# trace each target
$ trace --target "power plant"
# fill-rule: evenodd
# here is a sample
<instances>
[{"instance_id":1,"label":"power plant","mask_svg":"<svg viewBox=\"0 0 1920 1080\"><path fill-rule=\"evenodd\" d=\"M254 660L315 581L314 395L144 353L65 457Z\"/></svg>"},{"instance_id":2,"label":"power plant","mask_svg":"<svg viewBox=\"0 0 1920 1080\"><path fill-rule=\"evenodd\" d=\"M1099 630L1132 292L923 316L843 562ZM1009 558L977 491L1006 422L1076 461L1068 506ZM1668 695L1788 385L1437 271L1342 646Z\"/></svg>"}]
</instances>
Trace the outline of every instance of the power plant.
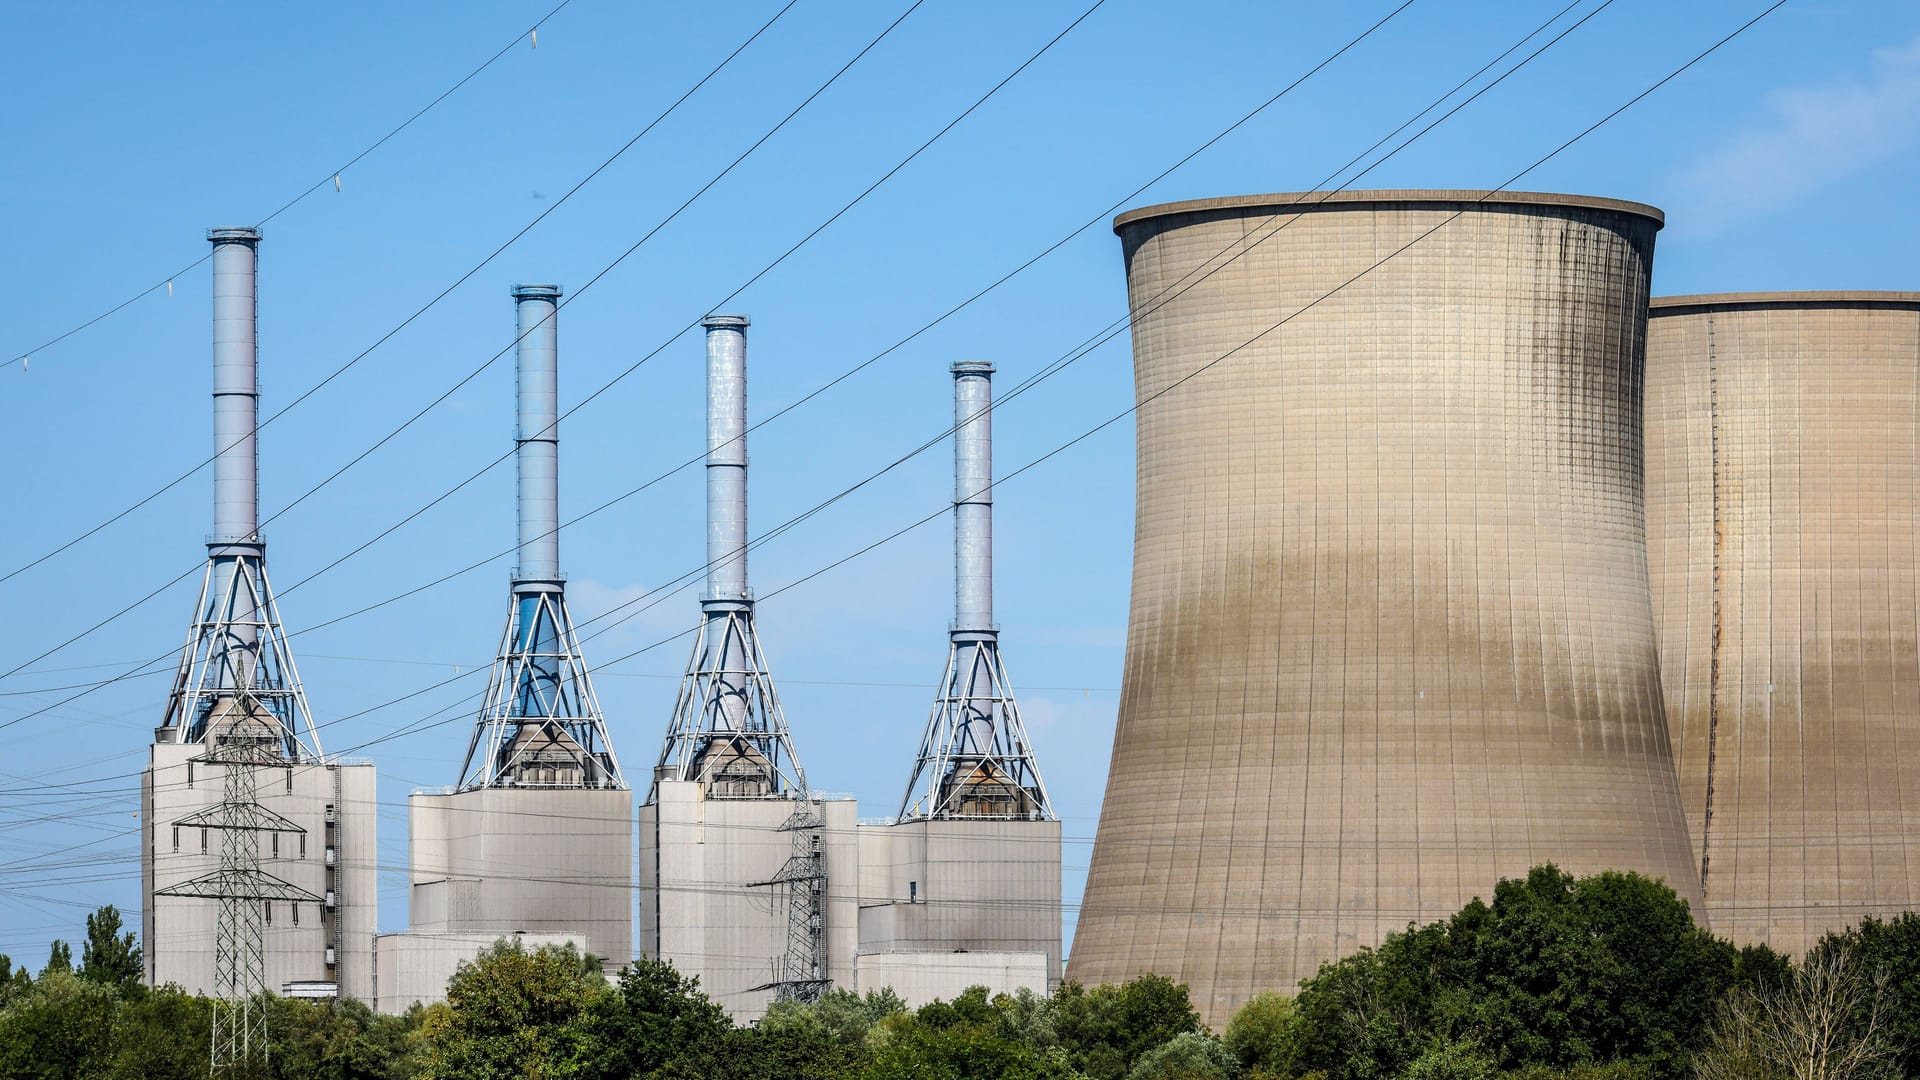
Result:
<instances>
[{"instance_id":1,"label":"power plant","mask_svg":"<svg viewBox=\"0 0 1920 1080\"><path fill-rule=\"evenodd\" d=\"M767 662L748 574L747 317L706 317L706 565L695 640L638 812L568 606L559 550L558 286L516 285L518 544L504 629L455 784L409 798L409 929L377 936L374 767L324 754L267 575L258 488L257 229L213 229L215 518L202 587L141 784L146 979L214 996L213 1066L258 1061L268 1045L262 993L363 999L390 1013L440 999L457 968L500 939L579 947L610 977L638 956L670 961L740 1022L833 988L893 989L912 1006L982 985L997 993L1161 974L1187 985L1204 1021L1218 1027L1255 992L1282 991L1407 924L1440 919L1542 862L1580 874L1630 869L1667 882L1714 933L1799 954L1829 931L1920 905L1920 776L1900 743L1920 696L1920 292L1648 296L1659 209L1589 195L1409 190L1240 196L1150 206L1118 216L1133 335L1137 446L1134 566L1120 710L1073 952L1062 955L1062 824L1020 709L994 614L992 362L952 363L954 611L930 711L899 724L901 796L879 820L810 783Z\"/></svg>"},{"instance_id":2,"label":"power plant","mask_svg":"<svg viewBox=\"0 0 1920 1080\"><path fill-rule=\"evenodd\" d=\"M1663 717L1643 536L1640 401L1648 279L1660 211L1610 199L1505 192L1385 191L1232 197L1150 207L1118 216L1133 323L1138 446L1137 515L1132 606L1112 763L1068 976L1092 984L1156 972L1187 984L1204 1019L1217 1026L1256 991L1288 991L1322 965L1408 925L1448 916L1499 879L1551 861L1570 871L1635 870L1664 880L1699 910L1700 892Z\"/></svg>"},{"instance_id":3,"label":"power plant","mask_svg":"<svg viewBox=\"0 0 1920 1080\"><path fill-rule=\"evenodd\" d=\"M513 573L506 626L456 789L416 793L409 799L410 931L379 938L382 1008L404 1009L424 991L442 990L459 965L500 935L531 934L574 943L612 975L632 959L632 802L567 607L559 555L558 376L557 319L560 288L552 285L519 285L512 290L516 308L518 564ZM389 977L406 982L404 988L388 988Z\"/></svg>"},{"instance_id":4,"label":"power plant","mask_svg":"<svg viewBox=\"0 0 1920 1080\"><path fill-rule=\"evenodd\" d=\"M212 229L215 513L205 575L175 679L142 776L142 925L148 983L172 983L216 998L211 1061L217 1067L258 1059L266 1053L266 1016L260 993L371 998L377 897L374 769L325 756L266 572L266 547L259 519L256 265L260 232L249 228Z\"/></svg>"},{"instance_id":5,"label":"power plant","mask_svg":"<svg viewBox=\"0 0 1920 1080\"><path fill-rule=\"evenodd\" d=\"M1920 838L1911 807L1920 806L1920 768L1901 747L1920 709L1920 549L1916 549L1916 496L1920 483L1920 293L1818 292L1675 296L1653 300L1648 333L1646 420L1648 554L1669 732L1711 925L1718 934L1794 954L1869 915L1888 916L1920 906Z\"/></svg>"}]
</instances>

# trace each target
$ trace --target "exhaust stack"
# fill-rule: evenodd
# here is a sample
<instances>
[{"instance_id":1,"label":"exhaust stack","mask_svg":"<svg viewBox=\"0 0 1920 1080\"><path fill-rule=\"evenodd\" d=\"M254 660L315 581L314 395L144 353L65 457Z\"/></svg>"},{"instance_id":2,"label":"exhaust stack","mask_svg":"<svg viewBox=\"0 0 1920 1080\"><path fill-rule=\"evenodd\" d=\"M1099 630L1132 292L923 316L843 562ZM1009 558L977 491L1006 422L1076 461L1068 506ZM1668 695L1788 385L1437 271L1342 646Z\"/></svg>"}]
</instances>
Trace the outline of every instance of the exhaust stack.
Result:
<instances>
[{"instance_id":1,"label":"exhaust stack","mask_svg":"<svg viewBox=\"0 0 1920 1080\"><path fill-rule=\"evenodd\" d=\"M561 289L556 285L522 284L512 290L516 311L516 434L518 561L511 580L512 607L461 773L460 790L521 787L576 789L625 789L625 784L566 604L559 552L557 316Z\"/></svg>"},{"instance_id":2,"label":"exhaust stack","mask_svg":"<svg viewBox=\"0 0 1920 1080\"><path fill-rule=\"evenodd\" d=\"M750 322L745 316L715 314L706 318L708 450L707 457L707 588L701 603L702 622L655 774L655 780L690 780L705 783L711 793L730 798L807 798L806 782L758 639L747 573L746 329Z\"/></svg>"},{"instance_id":3,"label":"exhaust stack","mask_svg":"<svg viewBox=\"0 0 1920 1080\"><path fill-rule=\"evenodd\" d=\"M708 367L707 541L708 581L703 609L748 602L746 551L747 535L747 495L745 333L749 320L743 315L714 315L705 320Z\"/></svg>"},{"instance_id":4,"label":"exhaust stack","mask_svg":"<svg viewBox=\"0 0 1920 1080\"><path fill-rule=\"evenodd\" d=\"M962 360L950 366L954 381L954 545L955 611L947 665L898 816L900 820L946 818L1055 819L998 647L998 629L993 620L991 362Z\"/></svg>"},{"instance_id":5,"label":"exhaust stack","mask_svg":"<svg viewBox=\"0 0 1920 1080\"><path fill-rule=\"evenodd\" d=\"M213 305L214 528L207 541L208 568L163 720L154 733L158 742L204 743L258 760L314 761L322 752L265 573L265 544L259 529L256 256L261 234L252 227L211 228Z\"/></svg>"}]
</instances>

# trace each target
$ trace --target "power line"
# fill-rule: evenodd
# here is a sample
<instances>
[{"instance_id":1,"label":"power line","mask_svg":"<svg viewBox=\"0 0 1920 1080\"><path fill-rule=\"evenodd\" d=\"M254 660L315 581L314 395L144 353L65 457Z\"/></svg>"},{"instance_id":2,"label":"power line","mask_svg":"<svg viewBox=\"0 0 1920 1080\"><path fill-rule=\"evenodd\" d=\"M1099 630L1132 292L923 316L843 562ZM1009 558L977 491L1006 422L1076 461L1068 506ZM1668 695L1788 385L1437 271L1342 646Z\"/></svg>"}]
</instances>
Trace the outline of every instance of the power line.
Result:
<instances>
[{"instance_id":1,"label":"power line","mask_svg":"<svg viewBox=\"0 0 1920 1080\"><path fill-rule=\"evenodd\" d=\"M608 157L510 237L495 248L481 260L469 268L455 280L364 349L333 370L318 382L301 393L290 402L261 420L247 437L251 438L261 430L288 414L424 315L486 267L568 201L583 188L616 162L725 68L748 47L769 29L799 1L790 0L784 6L777 10L773 16L760 26L699 80ZM0 584L57 556L137 511L199 472L233 447L218 447L213 455L201 461L127 507L38 557L0 576ZM427 407L432 408L477 376L508 350L503 349ZM420 418L417 414L386 438L391 438ZM192 573L191 570L161 587L162 591ZM330 483L334 476L330 477L305 494L309 495ZM150 594L131 606L136 607L157 594ZM517 337L507 348L512 349L519 342ZM376 449L387 440L383 439L371 449ZM355 458L347 467L357 463L361 458ZM301 500L282 509L281 514ZM201 262L211 258L210 254L202 257ZM572 0L564 0L563 7ZM97 626L86 631L91 633ZM293 205L289 203L282 211Z\"/></svg>"},{"instance_id":2,"label":"power line","mask_svg":"<svg viewBox=\"0 0 1920 1080\"><path fill-rule=\"evenodd\" d=\"M948 427L947 429L927 440L911 451L899 457L878 471L859 481L850 487L843 490L811 508L803 513L783 523L775 528L755 539L749 546L756 547L794 527L800 523L823 511L830 506L858 490L862 487L902 464L908 460L929 448L936 445L949 434L951 434L953 427ZM997 399L990 408L996 408L1002 405L1025 392L1031 389L1040 382L1048 378L1076 360L1086 355L1093 349L1109 340L1118 333L1118 329L1130 324L1133 319L1136 319L1149 312L1143 311L1133 313L1109 325L1105 331L1097 333L1094 337L1089 339L1080 346L1068 353L1059 360L1048 366L1038 373L1021 382L1010 392ZM1461 103L1452 110L1407 140L1383 157L1354 177L1350 178L1342 187L1344 187L1350 184L1366 173L1405 148L1420 137L1430 131L1441 122L1455 113L1461 108L1489 90L1524 65L1537 57L1553 44L1557 42L1600 11L1612 3L1612 0L1603 0L1605 1L1591 11L1583 18L1565 30L1546 45L1536 51L1510 69L1492 83L1483 88L1474 95ZM1404 131L1406 127L1417 121L1420 117L1425 115L1459 90L1497 63L1506 56L1516 50L1527 41L1538 35L1544 29L1562 16L1575 5L1570 3L1567 8L1563 8L1560 12L1556 14L1538 28L1524 36L1520 41L1515 43L1515 45L1510 47L1488 64L1484 66L1478 71L1444 94L1433 104L1424 109L1392 132L1378 141L1371 147L1367 151L1363 151L1361 155L1351 160L1345 165L1335 171L1334 175L1344 171L1366 155L1376 149L1401 131ZM903 529L889 536L874 544L862 549L854 554L814 573L804 580L809 580L813 577L830 570L859 555L871 550L875 547L879 546L896 538L901 535L930 521L944 513L946 508L944 507L927 516L922 518ZM402 701L408 700L419 695L449 684L456 681L460 678L467 677L466 675L459 675L427 687L394 701L381 704L359 713L353 714L347 717L339 717L326 723L335 723L345 719L350 719L387 706L392 704L396 704ZM440 582L447 580L453 577L491 561L509 552L514 549L508 548L499 554L460 570L436 580L425 586L421 586L399 595L403 597L422 590ZM1404 3L1399 7L1390 12L1385 18L1374 24L1358 38L1353 41L1334 54L1336 57L1349 49L1355 44L1366 36L1371 33L1408 6L1411 0L1408 0L1408 3ZM81 694L77 694L63 702L58 702L44 708L34 713L30 713L5 722L0 722L0 729L10 725L32 717L48 710L59 707L69 701L92 691L83 691ZM638 610L618 620L614 623L600 631L588 636L586 640L590 640L606 630L623 623L641 612L648 610L660 603L666 597L662 597L654 600ZM589 620L582 624L584 626L603 619L624 607L628 607L637 602L652 596L660 590L651 590L647 593L612 610L594 618ZM352 617L352 615L360 614L389 602L397 597L361 608L356 611L321 624L317 626L306 628L310 630L317 629L321 626L330 625L334 622L338 622L345 618ZM1198 284L1198 281L1189 282L1182 278L1182 282L1176 282L1176 286L1170 286L1169 290L1165 290L1159 295L1155 297L1150 302L1156 304L1155 310L1157 310L1157 305L1162 302L1171 302L1166 297L1166 292L1177 286L1183 286L1180 291L1184 292L1186 288L1190 288L1194 285ZM691 629L661 640L641 650L615 661L616 663L626 659L629 659L637 655L641 652L644 652L665 644L678 637L691 632ZM1118 420L1120 417L1116 416L1093 430L1085 433L1071 443L1056 449L1053 453L1058 453L1081 440L1085 438L1090 437L1093 433ZM1248 247L1237 253L1227 260L1227 263L1223 263L1219 266L1215 266L1208 270L1199 280L1203 280L1212 274L1250 250L1255 245L1248 245ZM690 581L706 568L702 567L684 574L667 584L671 585L675 582L681 582ZM386 741L387 738L396 737L401 737L407 734L416 733L417 730L426 730L423 728L416 728L412 730L403 730L382 738L377 741ZM288 590L289 592L312 580L319 575L317 573L308 577L297 583ZM582 515L578 518L572 520L577 521L598 512L606 506L612 504L608 503L596 508L586 514ZM661 350L657 348L654 352L643 358L633 366L636 368ZM1271 98L1259 108L1264 108L1269 105L1281 95L1277 95ZM1298 86L1300 82L1304 80L1305 76L1300 77L1286 89L1290 89L1294 86ZM1244 117L1233 126L1236 127L1245 122L1247 118L1255 114L1251 113ZM1218 139L1222 136L1216 136L1214 139L1203 145L1201 150L1219 140ZM643 488L652 484L663 478L668 474L663 474L663 476L647 483L642 485ZM117 680L117 678L106 680L98 685L102 686L107 685ZM1024 471L1039 462L1036 461L1015 472ZM1210 258L1202 263L1200 267L1196 267L1197 270L1205 266L1213 260ZM1196 150L1193 154L1189 154L1187 157L1182 159L1182 162L1189 159L1200 151ZM334 564L329 564L329 567L323 568L322 573L333 565L337 565L341 560L335 560ZM1275 214L1267 220L1271 221L1280 216L1279 214ZM511 455L504 455L498 459L497 458L494 464L501 460L505 460L505 457ZM1321 67L1325 66L1326 61L1324 61L1313 70L1317 70ZM1261 242L1272 237L1273 233L1269 233L1267 237L1263 237ZM164 656L148 663L155 663L166 658ZM415 514L409 516L408 520L418 515L421 511L416 511ZM368 545L364 544L359 548L355 549L356 551L364 549ZM1082 15L1081 19L1085 18L1087 14L1091 14L1091 8L1087 13ZM584 400L580 405L575 405L575 410L585 404ZM922 149L931 144L931 139L928 143L923 145ZM451 494L451 492L442 495L441 498L445 498L446 496ZM797 244L795 249L789 249L788 254L797 249ZM484 670L484 668L476 666L476 670ZM438 722L443 723L450 722L450 719ZM1082 226L1080 230L1075 231L1083 231L1087 226ZM1221 254L1224 254L1227 249L1222 249ZM631 372L634 368L629 368L627 372ZM473 478L471 476L467 482L471 482ZM1230 131L1234 128L1230 127L1226 130ZM999 85L1005 85L1005 80ZM801 582L794 582L795 586ZM948 128L950 129L952 125L949 123ZM132 673L123 673L124 676ZM1061 36L1064 36L1065 31L1063 31ZM1060 40L1056 36L1055 41ZM1260 110L1255 109L1256 114ZM1162 176L1167 175L1163 171ZM671 338L667 344L671 344ZM574 410L568 410L570 414ZM668 586L662 586L659 588L665 588ZM1122 412L1121 416L1127 415ZM439 726L439 724L434 724L433 726ZM1167 172L1173 171L1170 168ZM1052 453L1046 456L1051 457ZM1039 460L1046 460L1044 457ZM1311 69L1308 74L1312 74ZM1299 200L1295 200L1297 205ZM624 377L624 373L619 377ZM695 461L700 460L695 457ZM1033 62L1029 59L1028 63ZM766 273L763 269L762 274ZM665 344L660 347L663 349ZM1093 220L1099 220L1097 217ZM763 424L768 421L762 421ZM755 425L756 428L761 425ZM627 496L621 496L622 499ZM390 528L388 532L393 531ZM867 190L871 191L872 187ZM1096 8L1100 5L1096 4ZM1073 27L1069 26L1069 30ZM894 171L898 171L897 167ZM684 333L684 329L680 332ZM680 587L684 588L684 584ZM1079 20L1076 20L1076 25ZM1027 65L1022 65L1023 68ZM1015 74L1019 73L1016 70ZM1222 135L1226 134L1223 131ZM783 254L782 258L786 257ZM606 389L603 386L602 390ZM493 467L490 464L489 468ZM399 527L396 524L395 528ZM99 688L96 685L95 689ZM815 395L809 395L810 397Z\"/></svg>"},{"instance_id":3,"label":"power line","mask_svg":"<svg viewBox=\"0 0 1920 1080\"><path fill-rule=\"evenodd\" d=\"M1000 287L1099 222L1114 211L1142 193L1262 113L1321 70L1349 51L1416 2L1415 0L1406 0L1391 10L1385 16L1370 25L1359 34L1277 92L1159 173L1123 196L1060 239L1030 258L992 283L880 352L815 388L804 396L747 428L750 433L782 417L808 403L859 372L903 347ZM779 258L737 288L720 302L723 306L777 266L829 225L850 210L878 187L974 111L1001 88L1029 66L1101 5L1097 3L1090 7L1035 54L1004 78L966 110L949 123L906 158L821 225L804 237ZM366 606L322 623L307 627L307 630L316 630L376 609L461 576L509 554L517 548L511 546L452 572L446 575L391 597ZM442 496L411 514L373 539L329 564L314 574L290 587L288 593L393 532L465 486L511 456L510 452L495 459L479 472L470 477ZM658 476L566 522L570 526L591 517L651 487L680 471L703 459L704 454L697 455L668 470ZM611 381L604 385L561 417L569 416L672 344L674 340L698 323L690 323ZM191 568L157 591L163 591L186 577L200 567ZM89 535L129 512L133 507L65 546ZM279 513L283 513L318 489L310 490ZM15 668L14 671L0 675L1 679L19 672L20 669L37 661L27 661L27 665ZM136 666L143 667L164 660L164 656ZM5 577L0 577L0 582L35 564L16 570ZM152 593L131 605L136 607L152 597ZM269 422L288 411L283 409L268 420ZM109 622L127 612L124 610L109 618ZM492 360L496 360L507 350L496 353ZM446 396L443 396L427 407L430 409ZM90 633L100 627L97 625L80 636ZM58 553L57 550L35 563ZM323 486L333 478L330 477L319 486ZM186 477L180 477L174 483L184 480ZM64 648L70 641L56 648ZM204 467L205 461L199 467Z\"/></svg>"},{"instance_id":4,"label":"power line","mask_svg":"<svg viewBox=\"0 0 1920 1080\"><path fill-rule=\"evenodd\" d=\"M395 127L256 223L257 230L332 182L337 185L340 176L414 123L496 62L573 1L562 1L528 28L519 32L502 48ZM212 255L206 254L102 312L14 357L24 363L29 358L117 313L142 298L165 287L170 290L173 281L209 261Z\"/></svg>"},{"instance_id":5,"label":"power line","mask_svg":"<svg viewBox=\"0 0 1920 1080\"><path fill-rule=\"evenodd\" d=\"M780 130L804 109L836 82L855 64L876 46L927 0L913 0L912 4L898 17L869 42L851 59L839 68L829 79L810 94L804 101L752 144L747 150L737 157L724 169L710 180L659 223L612 262L592 277L587 283L576 290L574 294L555 307L555 316L559 309L576 300L637 250L648 240L689 207L699 198L742 163L750 155ZM261 528L282 516L328 485L355 465L362 461L408 428L485 370L501 357L516 346L520 338L516 336L515 340L494 354L401 424L354 457L318 483L305 491L291 502L263 520L260 524ZM363 550L427 511L500 463L511 457L513 452L511 450L495 459L481 470L424 506L416 510L382 532L349 552L314 574L308 576L282 592L282 596L288 594L342 562ZM190 568L163 585L109 616L48 650L4 673L0 673L0 678L9 677L38 661L52 655L123 616L192 574L201 567L197 566ZM0 729L38 714L30 713L25 716L16 718L0 724ZM373 350L370 348L335 372L343 371ZM285 413L288 410L284 408L256 427L256 431L275 418ZM577 405L562 417L569 415L581 406ZM467 274L468 278L480 268L476 267ZM388 337L398 331L398 326L386 336ZM633 367L628 369L628 373L638 367L638 362ZM550 213L554 207L550 207L543 213ZM531 333L533 327L522 333ZM295 405L307 395L303 395L302 399L296 399ZM161 657L147 663L158 662ZM452 290L455 286L450 286L447 292ZM107 680L109 684L116 680ZM105 526L98 526L94 531ZM50 556L43 556L41 561ZM645 363L644 357L640 363ZM319 385L325 385L325 380ZM155 496L149 495L149 500ZM550 314L548 318L555 317ZM505 245L499 250L504 250ZM131 675L132 671L125 674ZM1099 0L1100 4L1105 0ZM173 482L178 483L179 479Z\"/></svg>"}]
</instances>

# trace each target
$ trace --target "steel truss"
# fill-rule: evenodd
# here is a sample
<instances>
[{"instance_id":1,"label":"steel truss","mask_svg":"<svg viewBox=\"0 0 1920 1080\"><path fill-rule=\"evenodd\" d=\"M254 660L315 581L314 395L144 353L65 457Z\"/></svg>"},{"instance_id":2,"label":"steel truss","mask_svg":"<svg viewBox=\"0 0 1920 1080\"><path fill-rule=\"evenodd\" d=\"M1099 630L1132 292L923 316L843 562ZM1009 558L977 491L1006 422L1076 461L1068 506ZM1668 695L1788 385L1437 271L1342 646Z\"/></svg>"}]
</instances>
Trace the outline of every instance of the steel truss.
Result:
<instances>
[{"instance_id":1,"label":"steel truss","mask_svg":"<svg viewBox=\"0 0 1920 1080\"><path fill-rule=\"evenodd\" d=\"M706 786L708 797L807 797L807 784L755 629L751 600L704 603L705 613L675 705L674 713L656 770L656 778L698 781Z\"/></svg>"},{"instance_id":2,"label":"steel truss","mask_svg":"<svg viewBox=\"0 0 1920 1080\"><path fill-rule=\"evenodd\" d=\"M214 1001L210 1061L214 1072L253 1072L265 1065L268 1055L264 905L274 901L323 905L325 899L261 869L259 839L262 832L305 833L298 825L260 805L255 772L261 768L285 768L275 736L239 727L216 737L208 752L190 760L222 768L222 801L175 824L221 830L220 863L218 870L156 891L154 895L218 900L220 904L215 932ZM238 715L251 716L258 706L243 694Z\"/></svg>"},{"instance_id":3,"label":"steel truss","mask_svg":"<svg viewBox=\"0 0 1920 1080\"><path fill-rule=\"evenodd\" d=\"M899 812L900 819L953 818L984 818L1056 820L993 632L979 631L953 634L946 668Z\"/></svg>"},{"instance_id":4,"label":"steel truss","mask_svg":"<svg viewBox=\"0 0 1920 1080\"><path fill-rule=\"evenodd\" d=\"M793 833L793 851L781 870L770 879L749 886L783 888L786 894L788 937L785 955L776 962L778 978L754 990L773 990L779 1000L815 1001L832 985L826 971L825 907L827 878L824 859L824 821L818 803L803 802L781 826L779 831Z\"/></svg>"},{"instance_id":5,"label":"steel truss","mask_svg":"<svg viewBox=\"0 0 1920 1080\"><path fill-rule=\"evenodd\" d=\"M182 743L207 743L209 731L238 722L265 727L277 742L282 761L318 761L322 756L321 746L265 570L264 547L256 537L245 543L214 545L166 711L162 726L182 729ZM237 691L243 693L251 704L243 716L231 712Z\"/></svg>"},{"instance_id":6,"label":"steel truss","mask_svg":"<svg viewBox=\"0 0 1920 1080\"><path fill-rule=\"evenodd\" d=\"M496 787L542 787L622 789L626 786L562 591L557 588L517 588L513 606L463 766L460 790Z\"/></svg>"}]
</instances>

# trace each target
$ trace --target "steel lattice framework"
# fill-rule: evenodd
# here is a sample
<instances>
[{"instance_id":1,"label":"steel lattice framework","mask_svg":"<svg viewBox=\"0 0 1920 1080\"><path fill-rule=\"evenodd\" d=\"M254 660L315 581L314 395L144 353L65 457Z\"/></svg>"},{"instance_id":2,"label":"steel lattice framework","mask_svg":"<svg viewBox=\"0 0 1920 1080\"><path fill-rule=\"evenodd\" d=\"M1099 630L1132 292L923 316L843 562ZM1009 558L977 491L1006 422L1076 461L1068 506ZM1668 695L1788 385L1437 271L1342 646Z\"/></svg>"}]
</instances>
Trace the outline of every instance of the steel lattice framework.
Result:
<instances>
[{"instance_id":1,"label":"steel lattice framework","mask_svg":"<svg viewBox=\"0 0 1920 1080\"><path fill-rule=\"evenodd\" d=\"M562 592L555 588L521 592L515 601L462 770L461 790L508 786L531 786L622 789L626 787Z\"/></svg>"},{"instance_id":2,"label":"steel lattice framework","mask_svg":"<svg viewBox=\"0 0 1920 1080\"><path fill-rule=\"evenodd\" d=\"M282 761L320 761L323 752L265 570L264 545L256 535L247 542L210 545L210 558L162 725L182 729L182 742L206 743L210 732L231 721L263 727L271 734ZM243 692L248 708L236 712L237 692Z\"/></svg>"},{"instance_id":3,"label":"steel lattice framework","mask_svg":"<svg viewBox=\"0 0 1920 1080\"><path fill-rule=\"evenodd\" d=\"M947 665L899 812L901 819L975 817L1053 820L1055 815L1029 741L996 640L991 635L974 635L975 640L957 640L950 646Z\"/></svg>"},{"instance_id":4,"label":"steel lattice framework","mask_svg":"<svg viewBox=\"0 0 1920 1080\"><path fill-rule=\"evenodd\" d=\"M210 1066L215 1070L246 1070L265 1063L268 1055L267 1014L261 997L266 991L264 905L273 901L324 903L323 898L261 869L259 840L261 833L304 833L298 825L259 804L255 771L260 768L283 768L288 764L274 738L259 727L240 724L215 737L210 751L191 760L222 768L222 801L176 824L220 830L220 867L214 872L155 891L157 895L217 900L220 905L216 924L214 976L215 998L211 1031ZM255 701L244 693L235 697L237 715L244 717L261 711Z\"/></svg>"},{"instance_id":5,"label":"steel lattice framework","mask_svg":"<svg viewBox=\"0 0 1920 1080\"><path fill-rule=\"evenodd\" d=\"M656 775L705 783L714 797L807 796L807 784L755 629L751 601L708 604L677 699Z\"/></svg>"},{"instance_id":6,"label":"steel lattice framework","mask_svg":"<svg viewBox=\"0 0 1920 1080\"><path fill-rule=\"evenodd\" d=\"M817 1000L832 984L826 974L825 903L827 876L824 860L824 821L817 803L803 802L779 828L793 836L793 851L776 876L752 886L783 888L786 894L788 938L786 954L777 961L778 979L753 989L774 991L778 999L805 1002Z\"/></svg>"}]
</instances>

